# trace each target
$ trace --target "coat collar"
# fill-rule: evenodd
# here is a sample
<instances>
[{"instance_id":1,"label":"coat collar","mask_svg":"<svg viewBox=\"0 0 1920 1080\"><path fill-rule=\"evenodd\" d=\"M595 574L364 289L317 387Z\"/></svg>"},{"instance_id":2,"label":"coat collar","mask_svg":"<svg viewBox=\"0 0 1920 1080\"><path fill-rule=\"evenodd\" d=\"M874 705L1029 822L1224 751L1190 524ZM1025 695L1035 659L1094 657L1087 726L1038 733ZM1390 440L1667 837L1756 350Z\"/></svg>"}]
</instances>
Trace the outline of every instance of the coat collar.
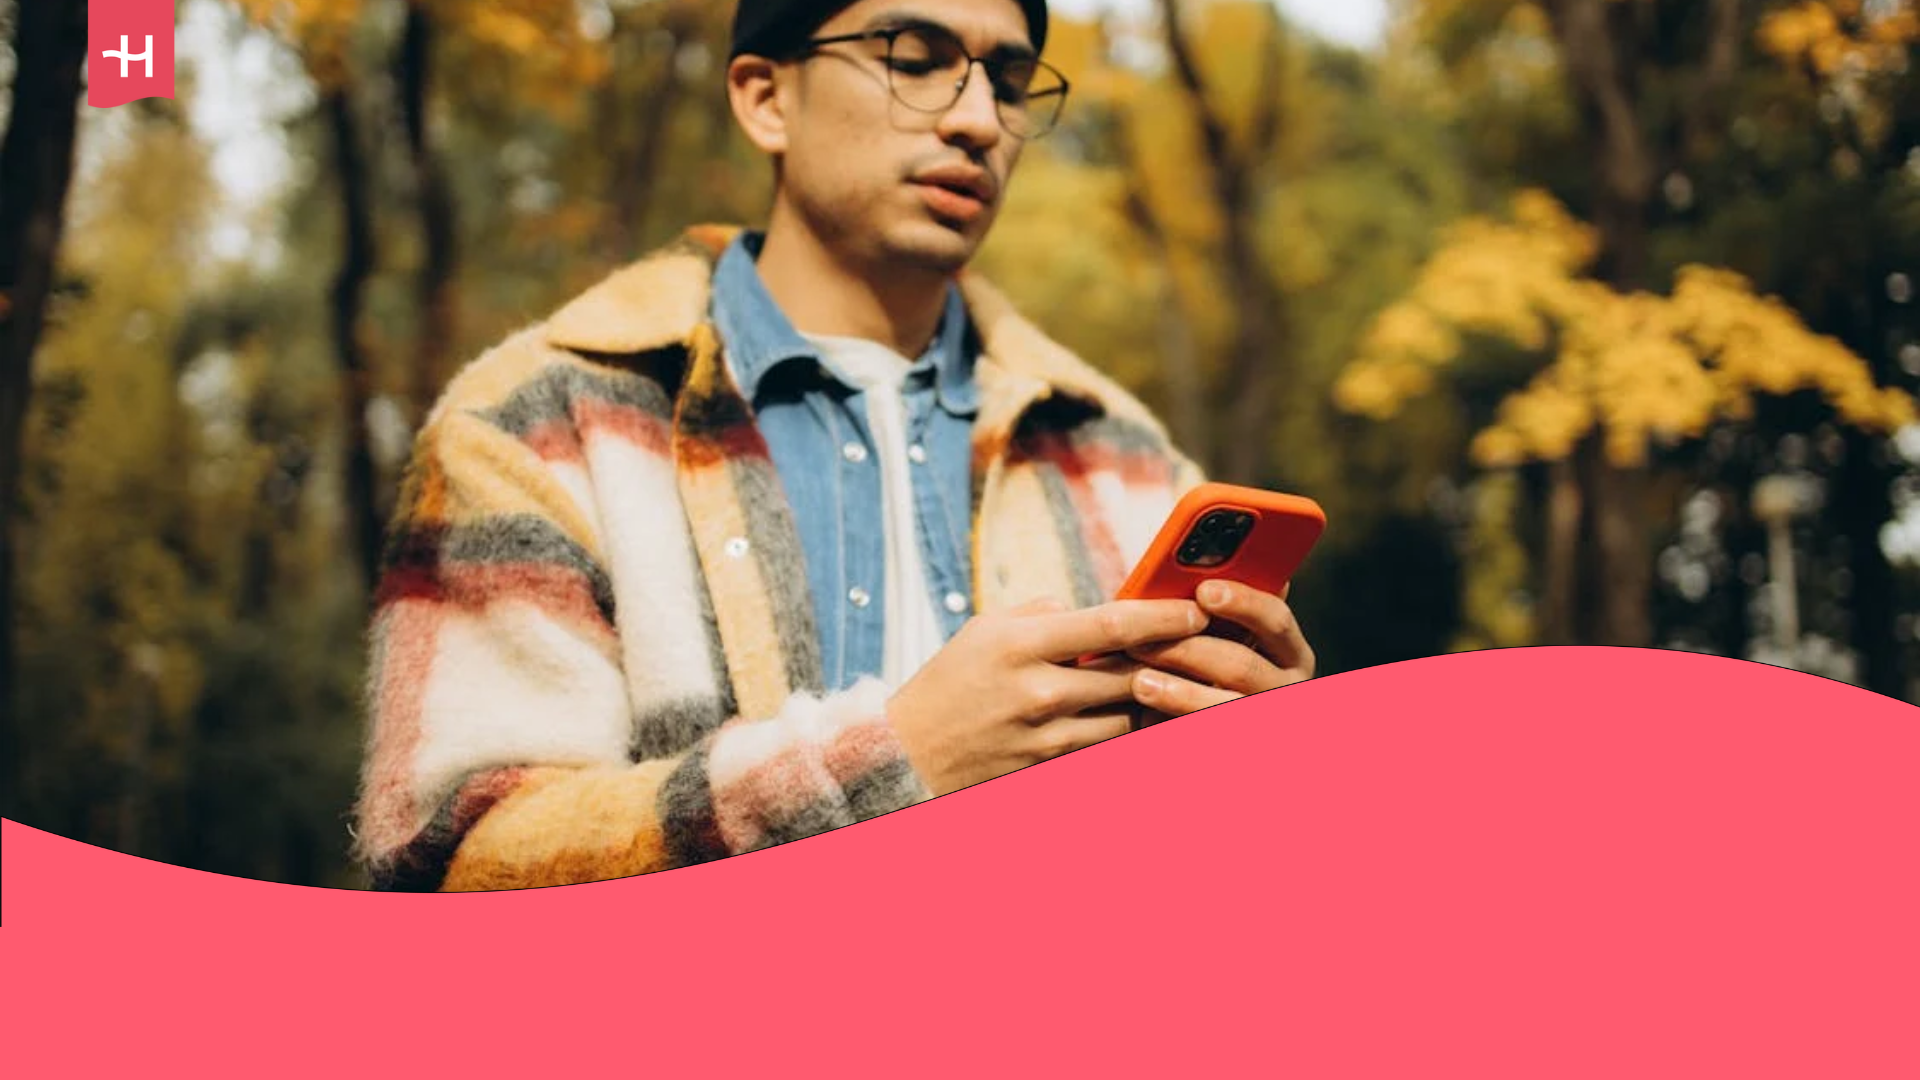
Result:
<instances>
[{"instance_id":1,"label":"coat collar","mask_svg":"<svg viewBox=\"0 0 1920 1080\"><path fill-rule=\"evenodd\" d=\"M709 320L713 270L718 259L741 230L737 226L705 225L691 228L675 242L610 275L557 312L543 328L547 343L576 352L622 355L685 347ZM1159 427L1156 421L1116 384L1058 344L1020 314L1005 296L974 272L963 272L957 282L982 344L978 375L987 391L999 390L1006 398L1030 402L1056 396L1074 398L1101 411Z\"/></svg>"}]
</instances>

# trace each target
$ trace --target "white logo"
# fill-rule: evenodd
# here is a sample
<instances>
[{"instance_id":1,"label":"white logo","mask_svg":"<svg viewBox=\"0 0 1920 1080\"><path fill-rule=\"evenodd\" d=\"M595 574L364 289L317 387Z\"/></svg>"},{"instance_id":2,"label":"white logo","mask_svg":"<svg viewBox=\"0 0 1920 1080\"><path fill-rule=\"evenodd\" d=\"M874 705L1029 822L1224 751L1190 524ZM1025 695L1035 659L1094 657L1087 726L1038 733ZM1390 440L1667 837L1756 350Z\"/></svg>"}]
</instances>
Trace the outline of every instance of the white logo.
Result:
<instances>
[{"instance_id":1,"label":"white logo","mask_svg":"<svg viewBox=\"0 0 1920 1080\"><path fill-rule=\"evenodd\" d=\"M127 66L129 62L144 62L146 66L146 78L152 78L152 35L147 35L145 39L145 52L135 55L128 52L128 39L126 35L121 35L121 50L107 50L102 53L103 58L119 58L122 78L127 78Z\"/></svg>"}]
</instances>

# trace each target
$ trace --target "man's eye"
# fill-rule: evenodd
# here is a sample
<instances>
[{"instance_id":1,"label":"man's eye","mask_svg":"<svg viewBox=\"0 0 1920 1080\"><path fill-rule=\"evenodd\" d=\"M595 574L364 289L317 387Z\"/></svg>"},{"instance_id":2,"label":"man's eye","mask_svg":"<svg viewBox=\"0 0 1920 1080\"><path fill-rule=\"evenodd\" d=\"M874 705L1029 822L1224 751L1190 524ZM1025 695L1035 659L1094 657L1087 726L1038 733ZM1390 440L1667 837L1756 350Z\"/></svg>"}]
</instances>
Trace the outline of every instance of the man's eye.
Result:
<instances>
[{"instance_id":1,"label":"man's eye","mask_svg":"<svg viewBox=\"0 0 1920 1080\"><path fill-rule=\"evenodd\" d=\"M1016 104L1023 103L1029 98L1035 71L1028 65L1019 65L1004 69L994 74L995 95L1003 101Z\"/></svg>"},{"instance_id":2,"label":"man's eye","mask_svg":"<svg viewBox=\"0 0 1920 1080\"><path fill-rule=\"evenodd\" d=\"M890 60L891 70L896 72L912 76L924 76L932 74L940 65L931 60L906 57L896 55Z\"/></svg>"}]
</instances>

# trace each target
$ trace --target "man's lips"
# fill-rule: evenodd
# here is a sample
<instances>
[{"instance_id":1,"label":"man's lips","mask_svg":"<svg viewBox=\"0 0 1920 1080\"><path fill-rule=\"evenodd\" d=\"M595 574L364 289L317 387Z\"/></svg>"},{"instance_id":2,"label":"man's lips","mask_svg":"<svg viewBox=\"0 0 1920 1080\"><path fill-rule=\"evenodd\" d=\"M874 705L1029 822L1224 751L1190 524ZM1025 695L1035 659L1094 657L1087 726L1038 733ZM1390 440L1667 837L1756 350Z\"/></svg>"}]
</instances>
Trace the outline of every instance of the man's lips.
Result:
<instances>
[{"instance_id":1,"label":"man's lips","mask_svg":"<svg viewBox=\"0 0 1920 1080\"><path fill-rule=\"evenodd\" d=\"M930 208L942 216L964 220L976 218L992 204L996 195L995 186L989 176L982 171L956 170L935 170L917 175L911 181L920 191Z\"/></svg>"},{"instance_id":2,"label":"man's lips","mask_svg":"<svg viewBox=\"0 0 1920 1080\"><path fill-rule=\"evenodd\" d=\"M964 223L974 220L986 211L988 203L969 193L923 182L915 182L925 202L934 213L944 218Z\"/></svg>"},{"instance_id":3,"label":"man's lips","mask_svg":"<svg viewBox=\"0 0 1920 1080\"><path fill-rule=\"evenodd\" d=\"M982 170L967 168L938 168L919 173L912 178L915 183L944 189L984 203L994 202L997 186L990 175Z\"/></svg>"}]
</instances>

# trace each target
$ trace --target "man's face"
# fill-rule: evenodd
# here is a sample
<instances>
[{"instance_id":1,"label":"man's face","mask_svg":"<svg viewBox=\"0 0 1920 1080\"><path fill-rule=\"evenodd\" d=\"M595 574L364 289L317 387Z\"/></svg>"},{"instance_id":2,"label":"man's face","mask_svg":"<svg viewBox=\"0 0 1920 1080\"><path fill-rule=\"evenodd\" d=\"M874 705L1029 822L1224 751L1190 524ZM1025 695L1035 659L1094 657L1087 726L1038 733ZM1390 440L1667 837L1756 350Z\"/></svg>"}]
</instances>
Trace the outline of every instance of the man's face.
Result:
<instances>
[{"instance_id":1,"label":"man's face","mask_svg":"<svg viewBox=\"0 0 1920 1080\"><path fill-rule=\"evenodd\" d=\"M885 38L826 45L779 73L787 120L782 195L835 254L859 266L925 269L949 275L964 266L983 242L996 217L1024 142L1003 128L994 87L983 64L970 67L965 91L951 107L929 111L900 101L890 89L889 46ZM981 57L1032 57L1025 13L1015 0L859 0L836 14L813 35L816 39L917 24L950 32L967 53ZM926 38L915 35L896 47L892 71L896 86L906 87L906 63Z\"/></svg>"}]
</instances>

